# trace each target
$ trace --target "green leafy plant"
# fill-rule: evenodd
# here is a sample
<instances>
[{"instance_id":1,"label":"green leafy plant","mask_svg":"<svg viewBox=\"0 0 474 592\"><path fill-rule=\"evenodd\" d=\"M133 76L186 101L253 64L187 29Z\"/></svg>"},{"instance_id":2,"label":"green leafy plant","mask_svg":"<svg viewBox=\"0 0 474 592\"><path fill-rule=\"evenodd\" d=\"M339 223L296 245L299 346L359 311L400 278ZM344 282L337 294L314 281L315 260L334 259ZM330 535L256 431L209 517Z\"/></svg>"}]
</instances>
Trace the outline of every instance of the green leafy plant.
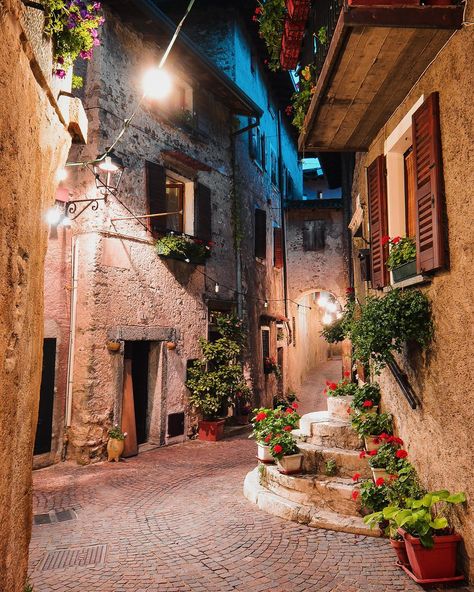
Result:
<instances>
[{"instance_id":1,"label":"green leafy plant","mask_svg":"<svg viewBox=\"0 0 474 592\"><path fill-rule=\"evenodd\" d=\"M296 410L298 405L294 403L287 408L279 407L275 409L263 408L253 410L254 415L251 421L253 429L251 436L255 438L257 442L265 445L269 445L271 440L276 433L289 432L298 427L300 417Z\"/></svg>"},{"instance_id":2,"label":"green leafy plant","mask_svg":"<svg viewBox=\"0 0 474 592\"><path fill-rule=\"evenodd\" d=\"M337 474L337 464L335 460L334 459L330 459L325 462L325 474L328 476L333 476Z\"/></svg>"},{"instance_id":3,"label":"green leafy plant","mask_svg":"<svg viewBox=\"0 0 474 592\"><path fill-rule=\"evenodd\" d=\"M290 431L283 431L273 435L268 444L270 448L271 455L275 458L280 459L284 456L288 456L290 455L299 453L299 449L295 438Z\"/></svg>"},{"instance_id":4,"label":"green leafy plant","mask_svg":"<svg viewBox=\"0 0 474 592\"><path fill-rule=\"evenodd\" d=\"M372 512L381 511L390 502L387 493L387 488L382 485L376 485L372 479L368 479L361 482L358 489L353 490L353 499L357 500L360 495L360 500L362 509Z\"/></svg>"},{"instance_id":5,"label":"green leafy plant","mask_svg":"<svg viewBox=\"0 0 474 592\"><path fill-rule=\"evenodd\" d=\"M348 337L350 333L351 324L354 317L356 303L354 297L348 297L340 318L323 328L321 334L328 343L337 343L342 341Z\"/></svg>"},{"instance_id":6,"label":"green leafy plant","mask_svg":"<svg viewBox=\"0 0 474 592\"><path fill-rule=\"evenodd\" d=\"M326 26L322 26L318 31L316 36L318 40L321 45L327 45L328 41L328 27Z\"/></svg>"},{"instance_id":7,"label":"green leafy plant","mask_svg":"<svg viewBox=\"0 0 474 592\"><path fill-rule=\"evenodd\" d=\"M293 114L292 122L301 132L304 127L304 122L309 105L316 86L317 76L316 69L311 63L301 70L297 91L292 96L292 101L291 110L287 110L287 114Z\"/></svg>"},{"instance_id":8,"label":"green leafy plant","mask_svg":"<svg viewBox=\"0 0 474 592\"><path fill-rule=\"evenodd\" d=\"M185 236L174 234L169 234L160 238L156 243L156 247L158 254L165 257L169 257L189 262L199 262L203 261L210 256L210 245L204 241L192 240Z\"/></svg>"},{"instance_id":9,"label":"green leafy plant","mask_svg":"<svg viewBox=\"0 0 474 592\"><path fill-rule=\"evenodd\" d=\"M354 411L362 413L368 411L379 404L381 397L380 386L376 383L366 383L361 388L360 386L354 394L354 398L351 404L351 407Z\"/></svg>"},{"instance_id":10,"label":"green leafy plant","mask_svg":"<svg viewBox=\"0 0 474 592\"><path fill-rule=\"evenodd\" d=\"M282 406L284 407L288 407L299 400L295 392L289 389L288 388L286 394L278 394L274 397L273 402L274 407Z\"/></svg>"},{"instance_id":11,"label":"green leafy plant","mask_svg":"<svg viewBox=\"0 0 474 592\"><path fill-rule=\"evenodd\" d=\"M418 290L411 290L405 291L396 288L380 298L374 297L368 297L365 306L362 307L360 316L351 323L350 334L355 359L362 363L366 363L371 359L374 363L374 368L377 373L393 358L393 352L401 352L405 342L412 341L417 343L424 348L429 344L433 331L430 308L430 304L426 296Z\"/></svg>"},{"instance_id":12,"label":"green leafy plant","mask_svg":"<svg viewBox=\"0 0 474 592\"><path fill-rule=\"evenodd\" d=\"M389 434L393 434L392 416L386 413L378 414L365 414L363 413L354 415L351 421L351 424L353 428L358 434L361 437L372 435Z\"/></svg>"},{"instance_id":13,"label":"green leafy plant","mask_svg":"<svg viewBox=\"0 0 474 592\"><path fill-rule=\"evenodd\" d=\"M34 592L34 590L32 584L29 582L27 582L24 587L24 592Z\"/></svg>"},{"instance_id":14,"label":"green leafy plant","mask_svg":"<svg viewBox=\"0 0 474 592\"><path fill-rule=\"evenodd\" d=\"M459 504L466 501L465 494L461 492L453 494L446 490L442 490L427 493L420 499L407 498L402 506L394 505L388 506L377 512L365 517L364 522L372 526L383 520L389 520L391 531L401 528L413 536L419 538L422 545L427 548L433 547L434 543L433 536L446 534L450 532L449 522L444 513L449 505Z\"/></svg>"},{"instance_id":15,"label":"green leafy plant","mask_svg":"<svg viewBox=\"0 0 474 592\"><path fill-rule=\"evenodd\" d=\"M128 432L123 432L120 427L116 424L108 431L109 438L123 441L126 437Z\"/></svg>"},{"instance_id":16,"label":"green leafy plant","mask_svg":"<svg viewBox=\"0 0 474 592\"><path fill-rule=\"evenodd\" d=\"M43 4L45 8L45 20L44 33L53 39L53 55L55 62L54 74L59 78L65 78L66 70L71 67L78 57L89 61L93 56L94 48L100 45L98 30L104 21L101 10L101 2L81 0L44 0ZM82 79L77 76L73 80L73 86L77 87L82 86Z\"/></svg>"},{"instance_id":17,"label":"green leafy plant","mask_svg":"<svg viewBox=\"0 0 474 592\"><path fill-rule=\"evenodd\" d=\"M281 370L274 357L266 357L264 360L264 373L267 374L273 374L278 378L282 377L281 376Z\"/></svg>"},{"instance_id":18,"label":"green leafy plant","mask_svg":"<svg viewBox=\"0 0 474 592\"><path fill-rule=\"evenodd\" d=\"M259 27L259 35L264 41L268 51L269 58L267 64L270 70L277 71L280 67L280 55L285 17L287 13L285 4L285 0L266 0L259 1L253 16L253 21L258 23Z\"/></svg>"},{"instance_id":19,"label":"green leafy plant","mask_svg":"<svg viewBox=\"0 0 474 592\"><path fill-rule=\"evenodd\" d=\"M391 270L416 259L416 244L414 239L409 237L401 237L397 236L392 239L385 235L382 239L382 245L389 244L389 255L386 262L387 268Z\"/></svg>"},{"instance_id":20,"label":"green leafy plant","mask_svg":"<svg viewBox=\"0 0 474 592\"><path fill-rule=\"evenodd\" d=\"M389 473L393 475L398 475L398 473L407 462L405 459L407 455L406 451L401 449L397 449L397 445L393 442L383 444L378 448L375 455L369 458L369 466L374 469L384 469Z\"/></svg>"},{"instance_id":21,"label":"green leafy plant","mask_svg":"<svg viewBox=\"0 0 474 592\"><path fill-rule=\"evenodd\" d=\"M346 372L347 376L343 379L336 383L329 381L326 382L326 388L323 393L330 397L354 396L358 389L357 384L348 381L348 377L350 376L350 372Z\"/></svg>"}]
</instances>

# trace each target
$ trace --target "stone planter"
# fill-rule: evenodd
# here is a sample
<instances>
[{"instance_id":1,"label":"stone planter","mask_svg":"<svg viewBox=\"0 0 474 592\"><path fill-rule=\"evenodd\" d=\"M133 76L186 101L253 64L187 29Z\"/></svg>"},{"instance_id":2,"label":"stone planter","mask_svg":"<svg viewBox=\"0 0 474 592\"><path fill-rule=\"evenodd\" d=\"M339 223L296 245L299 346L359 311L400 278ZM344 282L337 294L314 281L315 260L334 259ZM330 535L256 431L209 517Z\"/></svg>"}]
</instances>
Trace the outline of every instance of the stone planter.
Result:
<instances>
[{"instance_id":1,"label":"stone planter","mask_svg":"<svg viewBox=\"0 0 474 592\"><path fill-rule=\"evenodd\" d=\"M302 469L303 454L298 453L293 455L283 456L281 459L277 459L277 466L280 473L287 475L293 474L300 473Z\"/></svg>"},{"instance_id":2,"label":"stone planter","mask_svg":"<svg viewBox=\"0 0 474 592\"><path fill-rule=\"evenodd\" d=\"M124 448L124 440L121 440L113 438L109 438L107 445L108 462L113 461L118 462L123 452Z\"/></svg>"},{"instance_id":3,"label":"stone planter","mask_svg":"<svg viewBox=\"0 0 474 592\"><path fill-rule=\"evenodd\" d=\"M269 446L267 446L258 442L257 443L257 458L260 462L264 463L269 464L274 462L274 459L270 452L270 450Z\"/></svg>"},{"instance_id":4,"label":"stone planter","mask_svg":"<svg viewBox=\"0 0 474 592\"><path fill-rule=\"evenodd\" d=\"M390 543L396 554L398 559L398 564L403 565L409 565L408 556L406 550L406 545L404 540L401 541L393 539L390 539Z\"/></svg>"},{"instance_id":5,"label":"stone planter","mask_svg":"<svg viewBox=\"0 0 474 592\"><path fill-rule=\"evenodd\" d=\"M337 418L345 421L349 421L350 415L347 411L351 404L353 400L353 396L340 396L338 397L328 397L327 400L328 412L333 416Z\"/></svg>"},{"instance_id":6,"label":"stone planter","mask_svg":"<svg viewBox=\"0 0 474 592\"><path fill-rule=\"evenodd\" d=\"M390 475L385 469L375 468L371 468L374 480L375 481L380 478L383 478L384 480L388 480L390 479Z\"/></svg>"},{"instance_id":7,"label":"stone planter","mask_svg":"<svg viewBox=\"0 0 474 592\"><path fill-rule=\"evenodd\" d=\"M365 447L367 451L377 450L381 446L382 442L376 443L375 444L374 439L377 440L379 436L375 435L367 435L369 436L364 436L364 441Z\"/></svg>"},{"instance_id":8,"label":"stone planter","mask_svg":"<svg viewBox=\"0 0 474 592\"><path fill-rule=\"evenodd\" d=\"M417 272L416 265L416 260L411 261L392 269L393 279L394 283L399 282L405 279L416 276Z\"/></svg>"},{"instance_id":9,"label":"stone planter","mask_svg":"<svg viewBox=\"0 0 474 592\"><path fill-rule=\"evenodd\" d=\"M198 430L198 439L205 441L212 441L214 442L222 439L224 434L224 428L225 420L201 420L198 423L199 432Z\"/></svg>"}]
</instances>

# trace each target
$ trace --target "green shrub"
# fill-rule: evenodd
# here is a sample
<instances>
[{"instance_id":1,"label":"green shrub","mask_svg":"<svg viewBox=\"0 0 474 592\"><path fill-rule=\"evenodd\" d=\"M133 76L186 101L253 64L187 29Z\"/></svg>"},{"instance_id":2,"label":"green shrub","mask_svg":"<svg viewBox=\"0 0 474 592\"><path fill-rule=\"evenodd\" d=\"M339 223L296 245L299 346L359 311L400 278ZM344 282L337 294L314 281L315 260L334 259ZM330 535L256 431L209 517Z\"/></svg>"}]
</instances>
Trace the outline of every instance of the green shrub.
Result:
<instances>
[{"instance_id":1,"label":"green shrub","mask_svg":"<svg viewBox=\"0 0 474 592\"><path fill-rule=\"evenodd\" d=\"M351 423L353 428L358 434L361 437L372 435L389 434L393 434L392 416L386 413L378 414L373 413L367 414L356 414L352 419Z\"/></svg>"}]
</instances>

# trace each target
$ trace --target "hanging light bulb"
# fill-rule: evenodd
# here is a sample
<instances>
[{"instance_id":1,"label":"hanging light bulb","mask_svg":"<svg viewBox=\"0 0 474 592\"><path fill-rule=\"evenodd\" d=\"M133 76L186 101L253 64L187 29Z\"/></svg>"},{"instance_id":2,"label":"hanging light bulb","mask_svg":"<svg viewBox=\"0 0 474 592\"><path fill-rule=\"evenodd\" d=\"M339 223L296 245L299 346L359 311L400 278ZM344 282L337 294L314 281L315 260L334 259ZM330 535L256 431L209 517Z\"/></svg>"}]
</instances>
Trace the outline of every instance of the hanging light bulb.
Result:
<instances>
[{"instance_id":1,"label":"hanging light bulb","mask_svg":"<svg viewBox=\"0 0 474 592\"><path fill-rule=\"evenodd\" d=\"M219 289L220 289L219 285L216 281L215 286L215 293L219 293Z\"/></svg>"},{"instance_id":2,"label":"hanging light bulb","mask_svg":"<svg viewBox=\"0 0 474 592\"><path fill-rule=\"evenodd\" d=\"M48 224L53 226L58 224L61 220L62 214L63 214L61 210L57 207L55 206L51 208L46 212L46 220Z\"/></svg>"},{"instance_id":3,"label":"hanging light bulb","mask_svg":"<svg viewBox=\"0 0 474 592\"><path fill-rule=\"evenodd\" d=\"M116 163L112 161L112 157L108 155L103 160L98 166L102 171L110 172L114 172L118 170L120 168L119 167Z\"/></svg>"},{"instance_id":4,"label":"hanging light bulb","mask_svg":"<svg viewBox=\"0 0 474 592\"><path fill-rule=\"evenodd\" d=\"M328 325L332 323L333 319L332 315L328 313L327 313L323 316L322 320L322 324L324 325Z\"/></svg>"},{"instance_id":5,"label":"hanging light bulb","mask_svg":"<svg viewBox=\"0 0 474 592\"><path fill-rule=\"evenodd\" d=\"M265 308L268 308L269 304L267 300L265 300L264 305Z\"/></svg>"},{"instance_id":6,"label":"hanging light bulb","mask_svg":"<svg viewBox=\"0 0 474 592\"><path fill-rule=\"evenodd\" d=\"M142 84L145 96L154 99L163 99L171 92L171 79L168 73L161 68L152 68L146 72L143 78Z\"/></svg>"},{"instance_id":7,"label":"hanging light bulb","mask_svg":"<svg viewBox=\"0 0 474 592\"><path fill-rule=\"evenodd\" d=\"M187 257L183 260L187 263L190 263L190 259Z\"/></svg>"},{"instance_id":8,"label":"hanging light bulb","mask_svg":"<svg viewBox=\"0 0 474 592\"><path fill-rule=\"evenodd\" d=\"M61 222L61 225L65 227L70 227L71 225L71 220L68 216L64 216Z\"/></svg>"}]
</instances>

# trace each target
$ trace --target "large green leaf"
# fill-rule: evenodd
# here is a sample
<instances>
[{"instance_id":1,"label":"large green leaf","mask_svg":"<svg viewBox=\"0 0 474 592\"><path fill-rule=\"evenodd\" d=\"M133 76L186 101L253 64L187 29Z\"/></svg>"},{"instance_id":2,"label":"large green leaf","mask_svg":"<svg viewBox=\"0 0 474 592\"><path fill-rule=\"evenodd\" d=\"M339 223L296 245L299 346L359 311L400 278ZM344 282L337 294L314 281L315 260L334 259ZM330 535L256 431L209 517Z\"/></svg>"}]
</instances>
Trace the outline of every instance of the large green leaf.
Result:
<instances>
[{"instance_id":1,"label":"large green leaf","mask_svg":"<svg viewBox=\"0 0 474 592\"><path fill-rule=\"evenodd\" d=\"M445 502L454 503L452 504L462 503L466 501L466 497L464 493L462 492L458 492L460 493L453 494L446 498Z\"/></svg>"},{"instance_id":2,"label":"large green leaf","mask_svg":"<svg viewBox=\"0 0 474 592\"><path fill-rule=\"evenodd\" d=\"M427 548L432 548L434 545L434 541L431 535L429 534L427 534L419 537L422 545Z\"/></svg>"},{"instance_id":3,"label":"large green leaf","mask_svg":"<svg viewBox=\"0 0 474 592\"><path fill-rule=\"evenodd\" d=\"M429 524L432 528L436 530L440 530L448 527L448 520L444 517L436 517L436 518L429 523Z\"/></svg>"}]
</instances>

